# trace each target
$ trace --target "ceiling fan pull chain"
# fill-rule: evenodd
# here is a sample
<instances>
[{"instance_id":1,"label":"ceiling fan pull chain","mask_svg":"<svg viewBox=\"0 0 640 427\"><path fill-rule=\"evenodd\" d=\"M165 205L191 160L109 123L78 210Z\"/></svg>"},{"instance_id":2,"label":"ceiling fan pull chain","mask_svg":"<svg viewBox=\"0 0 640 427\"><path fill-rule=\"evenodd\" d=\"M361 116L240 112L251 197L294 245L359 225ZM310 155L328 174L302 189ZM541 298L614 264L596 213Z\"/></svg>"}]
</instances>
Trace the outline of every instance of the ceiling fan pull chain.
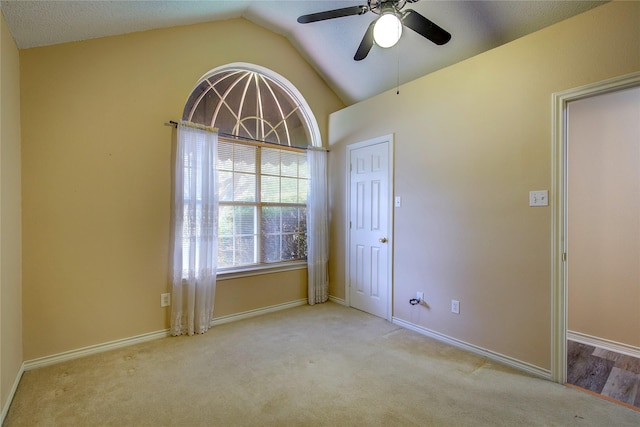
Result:
<instances>
[{"instance_id":1,"label":"ceiling fan pull chain","mask_svg":"<svg viewBox=\"0 0 640 427\"><path fill-rule=\"evenodd\" d=\"M397 93L395 94L399 95L399 87L400 79L399 75L400 71L400 60L399 49L396 49L397 57Z\"/></svg>"}]
</instances>

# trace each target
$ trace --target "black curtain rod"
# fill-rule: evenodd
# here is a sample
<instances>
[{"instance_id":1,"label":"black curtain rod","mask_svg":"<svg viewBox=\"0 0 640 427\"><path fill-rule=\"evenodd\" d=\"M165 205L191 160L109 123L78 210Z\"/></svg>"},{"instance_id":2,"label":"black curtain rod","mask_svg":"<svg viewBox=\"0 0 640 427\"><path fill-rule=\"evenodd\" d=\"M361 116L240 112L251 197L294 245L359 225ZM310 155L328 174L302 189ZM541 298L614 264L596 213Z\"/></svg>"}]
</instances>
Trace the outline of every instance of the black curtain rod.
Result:
<instances>
[{"instance_id":1,"label":"black curtain rod","mask_svg":"<svg viewBox=\"0 0 640 427\"><path fill-rule=\"evenodd\" d=\"M237 135L229 134L221 132L218 132L218 135L229 138L242 140L252 142L256 142L266 144L275 145L273 146L296 148L306 150L310 148L306 147L296 147L286 146L274 142L259 140L254 139ZM177 129L179 123L172 120L168 123ZM322 149L319 146L318 149ZM324 150L328 152L330 150ZM312 147L312 149L314 148L316 147Z\"/></svg>"}]
</instances>

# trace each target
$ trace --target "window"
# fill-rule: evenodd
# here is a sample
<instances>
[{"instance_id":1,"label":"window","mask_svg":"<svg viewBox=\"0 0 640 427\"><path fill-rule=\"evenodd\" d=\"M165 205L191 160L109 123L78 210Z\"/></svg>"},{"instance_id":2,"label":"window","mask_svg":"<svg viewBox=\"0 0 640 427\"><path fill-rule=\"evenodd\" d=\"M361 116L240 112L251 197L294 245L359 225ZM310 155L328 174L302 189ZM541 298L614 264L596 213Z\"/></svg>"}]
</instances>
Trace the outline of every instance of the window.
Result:
<instances>
[{"instance_id":1,"label":"window","mask_svg":"<svg viewBox=\"0 0 640 427\"><path fill-rule=\"evenodd\" d=\"M301 96L287 81L267 70L245 66L229 66L212 72L200 81L188 99L183 116L183 120L219 128L219 134L216 167L218 182L218 271L254 268L261 265L271 265L307 259L307 239L306 230L307 214L308 168L305 148L319 140L317 126Z\"/></svg>"},{"instance_id":2,"label":"window","mask_svg":"<svg viewBox=\"0 0 640 427\"><path fill-rule=\"evenodd\" d=\"M218 267L222 269L233 267L306 259L306 213L308 170L305 152L298 152L221 139L218 143L218 222Z\"/></svg>"}]
</instances>

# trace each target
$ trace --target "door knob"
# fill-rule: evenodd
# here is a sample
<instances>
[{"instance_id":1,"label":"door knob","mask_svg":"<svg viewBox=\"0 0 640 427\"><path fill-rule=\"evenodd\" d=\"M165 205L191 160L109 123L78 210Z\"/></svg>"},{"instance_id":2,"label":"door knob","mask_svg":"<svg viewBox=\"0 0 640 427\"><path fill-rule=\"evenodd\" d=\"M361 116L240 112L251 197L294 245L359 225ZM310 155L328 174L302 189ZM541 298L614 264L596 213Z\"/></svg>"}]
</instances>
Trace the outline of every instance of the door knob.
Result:
<instances>
[{"instance_id":1,"label":"door knob","mask_svg":"<svg viewBox=\"0 0 640 427\"><path fill-rule=\"evenodd\" d=\"M379 242L382 243L386 243L388 241L386 237L383 237L379 239Z\"/></svg>"}]
</instances>

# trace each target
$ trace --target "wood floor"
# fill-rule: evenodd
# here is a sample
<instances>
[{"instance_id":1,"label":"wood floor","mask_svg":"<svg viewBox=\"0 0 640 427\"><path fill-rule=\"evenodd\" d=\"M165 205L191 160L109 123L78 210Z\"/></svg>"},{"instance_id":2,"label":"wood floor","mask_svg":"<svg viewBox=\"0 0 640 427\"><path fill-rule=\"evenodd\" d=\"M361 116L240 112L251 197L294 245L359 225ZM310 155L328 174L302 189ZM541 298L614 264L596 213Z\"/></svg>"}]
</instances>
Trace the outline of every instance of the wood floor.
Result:
<instances>
[{"instance_id":1,"label":"wood floor","mask_svg":"<svg viewBox=\"0 0 640 427\"><path fill-rule=\"evenodd\" d=\"M568 383L634 407L640 408L640 359L569 340L568 342L567 379Z\"/></svg>"}]
</instances>

